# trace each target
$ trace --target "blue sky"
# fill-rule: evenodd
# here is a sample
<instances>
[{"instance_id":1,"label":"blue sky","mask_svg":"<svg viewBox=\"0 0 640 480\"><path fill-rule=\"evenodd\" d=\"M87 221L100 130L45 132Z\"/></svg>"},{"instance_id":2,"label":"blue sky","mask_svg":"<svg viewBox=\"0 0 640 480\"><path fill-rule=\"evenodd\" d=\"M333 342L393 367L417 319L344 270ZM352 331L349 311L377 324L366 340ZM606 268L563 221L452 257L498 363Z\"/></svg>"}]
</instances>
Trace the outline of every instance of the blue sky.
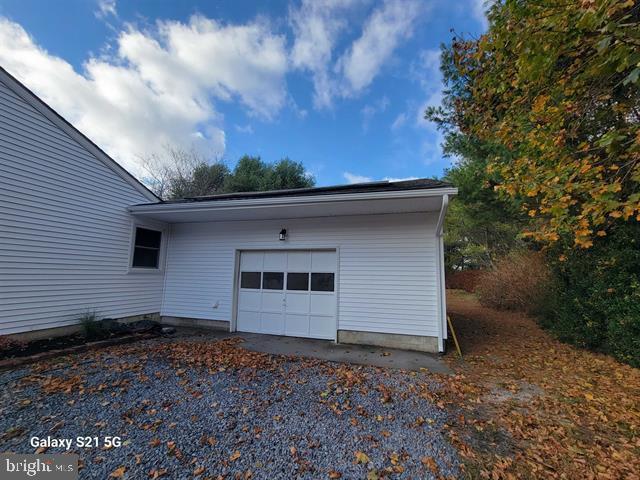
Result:
<instances>
[{"instance_id":1,"label":"blue sky","mask_svg":"<svg viewBox=\"0 0 640 480\"><path fill-rule=\"evenodd\" d=\"M246 1L66 0L55 1L0 0L0 64L137 176L145 177L142 158L161 154L167 145L200 151L209 161L222 160L232 167L242 154L259 155L269 163L286 156L303 163L320 185L440 175L451 161L442 157L437 130L421 118L425 107L440 102L439 44L451 40L452 32L478 35L486 26L481 0L325 0L250 2Z\"/></svg>"}]
</instances>

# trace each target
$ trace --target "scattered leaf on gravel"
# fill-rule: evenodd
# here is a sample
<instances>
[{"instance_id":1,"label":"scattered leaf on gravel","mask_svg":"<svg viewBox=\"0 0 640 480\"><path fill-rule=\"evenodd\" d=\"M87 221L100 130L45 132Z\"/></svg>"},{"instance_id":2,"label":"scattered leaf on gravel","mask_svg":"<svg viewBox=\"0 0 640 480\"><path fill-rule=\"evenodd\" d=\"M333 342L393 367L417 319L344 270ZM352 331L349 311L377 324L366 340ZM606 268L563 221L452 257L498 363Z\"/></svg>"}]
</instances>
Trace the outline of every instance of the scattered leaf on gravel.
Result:
<instances>
[{"instance_id":1,"label":"scattered leaf on gravel","mask_svg":"<svg viewBox=\"0 0 640 480\"><path fill-rule=\"evenodd\" d=\"M230 456L229 460L232 461L234 461L241 457L241 452L238 450L237 450Z\"/></svg>"},{"instance_id":2,"label":"scattered leaf on gravel","mask_svg":"<svg viewBox=\"0 0 640 480\"><path fill-rule=\"evenodd\" d=\"M194 476L198 476L202 475L205 471L205 467L203 466L199 466L201 467L196 468L193 473Z\"/></svg>"},{"instance_id":3,"label":"scattered leaf on gravel","mask_svg":"<svg viewBox=\"0 0 640 480\"><path fill-rule=\"evenodd\" d=\"M428 456L426 456L421 458L421 463L431 470L434 474L438 474L439 470L437 464L434 459L435 458Z\"/></svg>"},{"instance_id":4,"label":"scattered leaf on gravel","mask_svg":"<svg viewBox=\"0 0 640 480\"><path fill-rule=\"evenodd\" d=\"M109 475L110 478L122 478L126 470L126 467L124 466L120 466Z\"/></svg>"},{"instance_id":5,"label":"scattered leaf on gravel","mask_svg":"<svg viewBox=\"0 0 640 480\"><path fill-rule=\"evenodd\" d=\"M367 480L377 480L380 478L377 471L374 469L373 469L369 471L367 475Z\"/></svg>"},{"instance_id":6,"label":"scattered leaf on gravel","mask_svg":"<svg viewBox=\"0 0 640 480\"><path fill-rule=\"evenodd\" d=\"M356 451L355 454L356 459L356 463L363 464L367 464L370 460L369 458L364 452L360 451Z\"/></svg>"},{"instance_id":7,"label":"scattered leaf on gravel","mask_svg":"<svg viewBox=\"0 0 640 480\"><path fill-rule=\"evenodd\" d=\"M161 477L165 476L167 473L167 469L162 468L164 469L152 469L148 474L151 479L154 480Z\"/></svg>"}]
</instances>

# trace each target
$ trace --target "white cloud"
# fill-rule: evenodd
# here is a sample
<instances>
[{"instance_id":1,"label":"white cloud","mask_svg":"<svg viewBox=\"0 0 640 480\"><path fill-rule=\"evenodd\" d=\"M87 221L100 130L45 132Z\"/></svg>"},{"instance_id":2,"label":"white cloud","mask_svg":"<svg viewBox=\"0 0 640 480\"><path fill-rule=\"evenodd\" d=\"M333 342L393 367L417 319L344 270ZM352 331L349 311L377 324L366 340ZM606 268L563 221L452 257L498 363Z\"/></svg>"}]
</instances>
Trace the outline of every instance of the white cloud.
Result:
<instances>
[{"instance_id":1,"label":"white cloud","mask_svg":"<svg viewBox=\"0 0 640 480\"><path fill-rule=\"evenodd\" d=\"M403 113L398 114L394 120L391 125L391 130L395 131L399 129L403 126L405 125L408 116L406 112L401 112Z\"/></svg>"},{"instance_id":2,"label":"white cloud","mask_svg":"<svg viewBox=\"0 0 640 480\"><path fill-rule=\"evenodd\" d=\"M427 49L418 53L417 57L410 68L410 78L420 86L423 96L408 103L406 111L399 113L391 125L391 130L396 132L405 125L418 131L423 140L419 148L419 154L425 165L432 165L442 161L443 154L441 145L444 141L444 136L436 127L434 123L427 121L424 117L425 111L429 106L440 106L443 99L442 73L440 71L440 49Z\"/></svg>"},{"instance_id":3,"label":"white cloud","mask_svg":"<svg viewBox=\"0 0 640 480\"><path fill-rule=\"evenodd\" d=\"M194 15L187 24L179 22L158 22L158 38L136 30L123 33L119 39L120 49L119 54L138 70L144 80L160 91L186 92L199 102L207 92L227 102L238 97L255 115L270 118L279 111L286 99L284 79L287 69L287 61L284 36L271 34L268 24L256 22L243 25L222 25L214 20Z\"/></svg>"},{"instance_id":4,"label":"white cloud","mask_svg":"<svg viewBox=\"0 0 640 480\"><path fill-rule=\"evenodd\" d=\"M237 125L234 125L236 131L240 133L249 134L253 134L254 132L253 128L251 124L241 125L235 124Z\"/></svg>"},{"instance_id":5,"label":"white cloud","mask_svg":"<svg viewBox=\"0 0 640 480\"><path fill-rule=\"evenodd\" d=\"M349 184L362 183L372 182L374 180L370 177L356 174L346 171L343 174L343 176L347 181Z\"/></svg>"},{"instance_id":6,"label":"white cloud","mask_svg":"<svg viewBox=\"0 0 640 480\"><path fill-rule=\"evenodd\" d=\"M471 6L470 4L472 15L480 24L483 30L486 30L488 26L488 20L486 15L486 11L490 8L490 5L494 2L491 0L470 0Z\"/></svg>"},{"instance_id":7,"label":"white cloud","mask_svg":"<svg viewBox=\"0 0 640 480\"><path fill-rule=\"evenodd\" d=\"M347 25L344 13L362 0L304 0L298 9L290 9L289 20L294 36L294 42L291 52L291 63L294 68L311 72L314 86L314 105L318 108L331 107L335 88L334 82L330 76L328 69L332 59L333 51L340 35Z\"/></svg>"},{"instance_id":8,"label":"white cloud","mask_svg":"<svg viewBox=\"0 0 640 480\"><path fill-rule=\"evenodd\" d=\"M363 118L362 125L363 131L367 132L370 123L374 116L378 115L377 114L385 112L388 107L390 103L389 98L385 95L375 102L374 103L365 105L361 111L361 114Z\"/></svg>"},{"instance_id":9,"label":"white cloud","mask_svg":"<svg viewBox=\"0 0 640 480\"><path fill-rule=\"evenodd\" d=\"M139 156L151 154L167 144L197 148L211 158L219 157L225 150L225 135L213 101L238 101L245 106L249 113L264 118L271 118L285 105L286 97L284 77L287 69L285 42L282 36L272 34L267 24L255 22L244 25L223 25L200 16L193 16L188 23L159 22L154 32L143 32L131 27L118 35L116 53L87 61L82 72L77 72L69 63L39 47L20 25L0 16L0 63L9 71L135 174L141 175Z\"/></svg>"},{"instance_id":10,"label":"white cloud","mask_svg":"<svg viewBox=\"0 0 640 480\"><path fill-rule=\"evenodd\" d=\"M373 177L356 174L349 172L344 172L343 176L349 184L364 183L371 182L375 181ZM395 182L413 180L419 178L414 176L404 177L392 177L386 176L381 179L383 181Z\"/></svg>"},{"instance_id":11,"label":"white cloud","mask_svg":"<svg viewBox=\"0 0 640 480\"><path fill-rule=\"evenodd\" d=\"M98 0L98 9L95 13L97 18L105 18L109 16L117 17L116 0Z\"/></svg>"},{"instance_id":12,"label":"white cloud","mask_svg":"<svg viewBox=\"0 0 640 480\"><path fill-rule=\"evenodd\" d=\"M350 48L340 59L336 68L344 77L343 88L343 95L348 96L356 94L368 87L402 41L410 37L416 21L422 10L421 3L415 0L386 0L382 6L375 10L367 20L360 37L354 41Z\"/></svg>"},{"instance_id":13,"label":"white cloud","mask_svg":"<svg viewBox=\"0 0 640 480\"><path fill-rule=\"evenodd\" d=\"M418 179L418 177L412 176L408 177L404 177L400 178L392 177L385 177L382 179L391 182L396 182L405 181L414 180Z\"/></svg>"},{"instance_id":14,"label":"white cloud","mask_svg":"<svg viewBox=\"0 0 640 480\"><path fill-rule=\"evenodd\" d=\"M369 0L304 0L299 8L290 10L289 21L295 38L290 57L293 68L311 72L314 89L314 105L316 109L331 108L336 97L354 97L366 89L389 61L400 44L411 36L417 19L426 9L419 0L386 0L377 6L365 20L360 36L334 61L334 54L338 41L348 26L348 15L357 7L369 2Z\"/></svg>"},{"instance_id":15,"label":"white cloud","mask_svg":"<svg viewBox=\"0 0 640 480\"><path fill-rule=\"evenodd\" d=\"M441 51L438 49L426 49L419 52L417 58L410 67L410 74L412 79L420 84L421 88L431 91L442 89L442 78L440 70L440 61Z\"/></svg>"},{"instance_id":16,"label":"white cloud","mask_svg":"<svg viewBox=\"0 0 640 480\"><path fill-rule=\"evenodd\" d=\"M411 74L415 81L419 83L422 89L425 93L425 97L419 104L413 115L414 117L415 126L425 131L427 139L421 144L421 154L425 164L429 165L437 162L441 160L443 155L441 145L444 140L443 134L439 131L433 123L428 121L424 118L424 114L427 108L431 106L439 106L443 99L443 94L442 75L440 71L440 51L436 49L431 49L420 52L418 59L411 67Z\"/></svg>"}]
</instances>

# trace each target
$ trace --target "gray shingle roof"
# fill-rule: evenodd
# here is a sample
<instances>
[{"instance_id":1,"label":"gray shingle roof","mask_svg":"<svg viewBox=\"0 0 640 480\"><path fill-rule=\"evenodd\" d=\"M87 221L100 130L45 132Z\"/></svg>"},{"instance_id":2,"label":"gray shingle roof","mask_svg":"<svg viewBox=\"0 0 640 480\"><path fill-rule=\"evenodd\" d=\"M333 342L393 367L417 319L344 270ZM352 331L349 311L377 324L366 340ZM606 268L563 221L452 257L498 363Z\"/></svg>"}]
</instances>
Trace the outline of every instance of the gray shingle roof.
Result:
<instances>
[{"instance_id":1,"label":"gray shingle roof","mask_svg":"<svg viewBox=\"0 0 640 480\"><path fill-rule=\"evenodd\" d=\"M425 189L448 188L453 186L449 183L433 179L423 178L413 180L397 181L393 182L389 181L384 181L343 185L321 187L266 191L260 192L246 192L230 193L208 196L194 197L175 200L164 201L163 203L178 203L205 202L223 200L235 200L261 198L269 198L295 196L330 195L341 194L395 191Z\"/></svg>"}]
</instances>

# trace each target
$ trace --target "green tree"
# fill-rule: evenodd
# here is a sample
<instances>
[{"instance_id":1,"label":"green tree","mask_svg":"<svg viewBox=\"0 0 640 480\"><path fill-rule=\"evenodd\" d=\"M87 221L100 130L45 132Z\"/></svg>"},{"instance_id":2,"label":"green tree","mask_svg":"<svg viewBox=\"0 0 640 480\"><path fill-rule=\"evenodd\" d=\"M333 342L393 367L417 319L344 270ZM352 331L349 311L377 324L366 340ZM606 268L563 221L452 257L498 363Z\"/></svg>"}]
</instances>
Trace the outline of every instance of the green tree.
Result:
<instances>
[{"instance_id":1,"label":"green tree","mask_svg":"<svg viewBox=\"0 0 640 480\"><path fill-rule=\"evenodd\" d=\"M503 196L494 188L504 180L497 172L489 172L487 166L491 160L502 148L469 133L462 123L463 119L457 114L456 105L460 102L471 98L468 79L457 67L454 47L443 45L441 55L441 68L444 84L444 95L442 105L438 107L429 107L425 113L425 118L433 122L445 134L444 154L455 159L452 167L445 172L445 179L455 185L460 192L452 199L446 219L445 238L446 266L450 269L489 268L497 258L505 255L513 249L524 245L518 235L527 223L527 217L522 212L520 199Z\"/></svg>"},{"instance_id":2,"label":"green tree","mask_svg":"<svg viewBox=\"0 0 640 480\"><path fill-rule=\"evenodd\" d=\"M258 157L254 157L246 155L240 158L233 171L226 179L224 187L226 192L251 192L263 190L264 180L270 168Z\"/></svg>"},{"instance_id":3,"label":"green tree","mask_svg":"<svg viewBox=\"0 0 640 480\"><path fill-rule=\"evenodd\" d=\"M514 200L501 197L491 188L498 181L486 172L488 153L481 144L466 139L462 136L456 136L455 143L445 144L445 153L456 155L457 159L454 165L446 171L444 179L455 185L460 193L452 199L446 219L444 239L447 265L448 269L470 269L490 267L497 258L505 255L514 248L523 244L517 237L526 219Z\"/></svg>"},{"instance_id":4,"label":"green tree","mask_svg":"<svg viewBox=\"0 0 640 480\"><path fill-rule=\"evenodd\" d=\"M246 192L276 190L311 187L316 183L313 178L305 173L304 167L301 163L285 158L274 164L268 164L262 161L259 157L243 156L239 161L231 174L227 177L224 189L228 192Z\"/></svg>"},{"instance_id":5,"label":"green tree","mask_svg":"<svg viewBox=\"0 0 640 480\"><path fill-rule=\"evenodd\" d=\"M284 158L270 167L265 179L263 186L265 190L276 190L314 187L315 182L314 178L307 174L302 163L293 161L288 158Z\"/></svg>"},{"instance_id":6,"label":"green tree","mask_svg":"<svg viewBox=\"0 0 640 480\"><path fill-rule=\"evenodd\" d=\"M500 179L495 189L521 201L521 206L531 218L525 234L544 243L556 242L564 235L570 235L578 247L589 248L595 236L605 236L618 220L637 221L640 215L640 3L629 0L589 0L570 2L555 0L495 2L489 14L489 31L476 40L455 39L444 55L444 71L450 81L443 108L429 113L449 132L449 140L460 134L481 142L492 150L486 170Z\"/></svg>"},{"instance_id":7,"label":"green tree","mask_svg":"<svg viewBox=\"0 0 640 480\"><path fill-rule=\"evenodd\" d=\"M494 210L502 201L509 218L515 209L518 213L513 218L524 238L531 238L546 249L553 277L540 312L542 323L563 339L589 348L602 349L631 364L640 365L640 259L638 246L640 227L640 2L625 0L586 0L571 2L556 0L508 0L494 3L489 12L489 31L477 39L454 38L452 44L443 48L442 67L445 83L443 105L425 112L445 133L445 149L462 158L449 177L460 185L463 221L472 222L455 236L473 238L473 222L494 226L501 220Z\"/></svg>"},{"instance_id":8,"label":"green tree","mask_svg":"<svg viewBox=\"0 0 640 480\"><path fill-rule=\"evenodd\" d=\"M190 150L166 145L162 154L156 154L143 158L143 166L146 171L145 182L161 199L175 199L210 195L221 192L226 177L229 173L228 167L220 162L209 163L201 153L193 149Z\"/></svg>"},{"instance_id":9,"label":"green tree","mask_svg":"<svg viewBox=\"0 0 640 480\"><path fill-rule=\"evenodd\" d=\"M166 147L164 153L143 158L143 164L147 174L145 181L160 198L167 199L189 198L236 192L247 192L302 188L315 186L315 179L306 173L302 163L285 158L273 164L267 164L258 157L243 156L232 171L222 162L208 163L202 155L194 150L186 150L174 147Z\"/></svg>"},{"instance_id":10,"label":"green tree","mask_svg":"<svg viewBox=\"0 0 640 480\"><path fill-rule=\"evenodd\" d=\"M180 177L173 180L170 186L170 195L172 199L196 197L212 195L223 192L223 187L225 180L229 173L229 169L225 164L219 163L210 164L204 163L197 164L189 177Z\"/></svg>"}]
</instances>

